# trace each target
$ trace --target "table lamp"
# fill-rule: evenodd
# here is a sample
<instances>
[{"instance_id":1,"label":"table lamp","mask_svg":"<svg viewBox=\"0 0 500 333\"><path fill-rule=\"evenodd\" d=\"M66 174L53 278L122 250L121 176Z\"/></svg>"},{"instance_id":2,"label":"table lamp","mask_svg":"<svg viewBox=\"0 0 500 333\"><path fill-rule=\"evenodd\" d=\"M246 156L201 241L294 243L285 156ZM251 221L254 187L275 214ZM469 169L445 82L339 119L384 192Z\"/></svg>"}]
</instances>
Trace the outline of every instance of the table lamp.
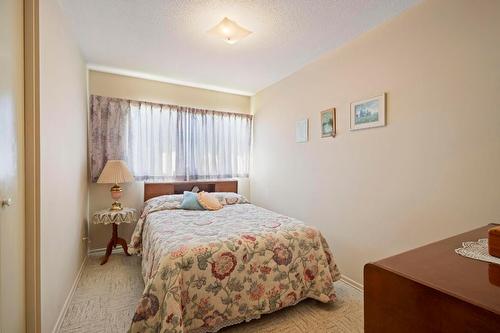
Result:
<instances>
[{"instance_id":1,"label":"table lamp","mask_svg":"<svg viewBox=\"0 0 500 333\"><path fill-rule=\"evenodd\" d=\"M108 160L97 181L97 183L110 184L115 184L110 188L111 196L114 201L112 205L111 210L122 210L122 206L118 199L120 199L122 195L122 188L117 184L133 182L134 178L127 167L125 162L121 160Z\"/></svg>"}]
</instances>

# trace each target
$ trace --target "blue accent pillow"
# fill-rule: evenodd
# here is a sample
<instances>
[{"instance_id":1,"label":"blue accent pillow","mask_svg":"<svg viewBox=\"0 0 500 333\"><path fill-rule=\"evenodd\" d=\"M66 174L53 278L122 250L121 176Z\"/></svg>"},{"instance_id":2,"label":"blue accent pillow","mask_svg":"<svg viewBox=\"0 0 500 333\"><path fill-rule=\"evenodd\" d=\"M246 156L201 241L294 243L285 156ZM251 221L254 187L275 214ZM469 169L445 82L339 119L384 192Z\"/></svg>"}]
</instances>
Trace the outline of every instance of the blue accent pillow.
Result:
<instances>
[{"instance_id":1,"label":"blue accent pillow","mask_svg":"<svg viewBox=\"0 0 500 333\"><path fill-rule=\"evenodd\" d=\"M197 199L197 193L186 191L184 191L183 201L182 202L180 206L181 209L190 210L204 210L204 209L199 203Z\"/></svg>"}]
</instances>

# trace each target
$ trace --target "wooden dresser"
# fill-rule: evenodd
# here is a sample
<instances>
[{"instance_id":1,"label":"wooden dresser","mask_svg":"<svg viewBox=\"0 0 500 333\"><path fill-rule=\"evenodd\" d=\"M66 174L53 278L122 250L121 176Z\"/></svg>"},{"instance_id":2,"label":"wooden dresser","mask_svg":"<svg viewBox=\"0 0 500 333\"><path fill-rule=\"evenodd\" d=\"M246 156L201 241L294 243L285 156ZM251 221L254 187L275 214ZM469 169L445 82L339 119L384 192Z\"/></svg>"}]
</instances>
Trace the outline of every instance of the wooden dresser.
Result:
<instances>
[{"instance_id":1,"label":"wooden dresser","mask_svg":"<svg viewBox=\"0 0 500 333\"><path fill-rule=\"evenodd\" d=\"M382 332L482 332L500 332L500 266L463 257L453 251L466 241L476 241L480 238L488 238L487 230L496 225L492 224L373 263L364 266L364 303L365 333Z\"/></svg>"}]
</instances>

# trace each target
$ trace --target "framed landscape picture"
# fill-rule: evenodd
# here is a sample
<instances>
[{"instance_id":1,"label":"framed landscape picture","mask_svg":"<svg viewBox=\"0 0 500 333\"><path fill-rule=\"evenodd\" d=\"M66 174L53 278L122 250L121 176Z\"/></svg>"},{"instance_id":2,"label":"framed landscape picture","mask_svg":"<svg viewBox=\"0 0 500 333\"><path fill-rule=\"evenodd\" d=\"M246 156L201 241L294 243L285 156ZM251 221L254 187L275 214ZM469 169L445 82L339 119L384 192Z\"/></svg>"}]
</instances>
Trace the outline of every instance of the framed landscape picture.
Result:
<instances>
[{"instance_id":1,"label":"framed landscape picture","mask_svg":"<svg viewBox=\"0 0 500 333\"><path fill-rule=\"evenodd\" d=\"M350 112L350 130L356 130L377 127L384 126L386 125L385 118L385 93L382 95L356 102L351 103Z\"/></svg>"},{"instance_id":2,"label":"framed landscape picture","mask_svg":"<svg viewBox=\"0 0 500 333\"><path fill-rule=\"evenodd\" d=\"M321 125L321 137L335 137L336 133L336 112L335 108L331 108L320 113Z\"/></svg>"}]
</instances>

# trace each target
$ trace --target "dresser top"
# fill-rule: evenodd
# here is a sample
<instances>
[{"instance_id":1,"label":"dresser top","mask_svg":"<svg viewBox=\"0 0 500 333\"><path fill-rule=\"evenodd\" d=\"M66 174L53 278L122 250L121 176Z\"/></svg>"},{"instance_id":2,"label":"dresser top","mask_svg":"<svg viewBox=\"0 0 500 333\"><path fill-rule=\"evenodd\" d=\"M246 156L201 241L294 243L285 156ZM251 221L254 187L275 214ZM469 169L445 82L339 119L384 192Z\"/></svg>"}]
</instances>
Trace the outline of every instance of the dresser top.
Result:
<instances>
[{"instance_id":1,"label":"dresser top","mask_svg":"<svg viewBox=\"0 0 500 333\"><path fill-rule=\"evenodd\" d=\"M461 247L463 242L476 241L481 238L488 238L488 230L496 225L490 224L483 227L402 253L376 262L373 264L390 271L454 297L496 313L500 315L500 265L467 258L457 254L454 250Z\"/></svg>"}]
</instances>

